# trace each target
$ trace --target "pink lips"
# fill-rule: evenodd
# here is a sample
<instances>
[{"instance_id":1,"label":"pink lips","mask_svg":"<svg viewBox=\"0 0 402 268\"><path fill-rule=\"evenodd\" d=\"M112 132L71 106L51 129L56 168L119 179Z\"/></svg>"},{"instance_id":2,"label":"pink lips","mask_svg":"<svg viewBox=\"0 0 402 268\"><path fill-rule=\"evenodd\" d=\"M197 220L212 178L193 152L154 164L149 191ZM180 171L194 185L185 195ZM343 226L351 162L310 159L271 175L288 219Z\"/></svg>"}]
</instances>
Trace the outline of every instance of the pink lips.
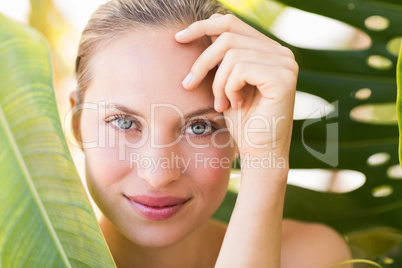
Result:
<instances>
[{"instance_id":1,"label":"pink lips","mask_svg":"<svg viewBox=\"0 0 402 268\"><path fill-rule=\"evenodd\" d=\"M154 221L160 221L168 219L175 215L175 214L181 210L183 206L190 198L183 198L167 196L163 197L157 197L141 195L135 196L125 196L135 211L145 218Z\"/></svg>"}]
</instances>

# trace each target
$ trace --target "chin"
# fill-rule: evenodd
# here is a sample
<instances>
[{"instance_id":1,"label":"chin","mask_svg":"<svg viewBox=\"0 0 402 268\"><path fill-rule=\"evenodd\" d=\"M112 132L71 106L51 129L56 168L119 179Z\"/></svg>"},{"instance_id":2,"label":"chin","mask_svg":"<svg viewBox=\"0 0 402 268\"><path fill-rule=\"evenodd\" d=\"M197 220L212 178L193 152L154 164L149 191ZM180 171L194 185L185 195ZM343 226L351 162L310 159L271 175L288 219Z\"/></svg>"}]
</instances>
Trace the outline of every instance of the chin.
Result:
<instances>
[{"instance_id":1,"label":"chin","mask_svg":"<svg viewBox=\"0 0 402 268\"><path fill-rule=\"evenodd\" d=\"M125 236L132 242L142 247L153 248L162 248L171 246L176 244L180 242L190 235L194 231L199 227L190 228L186 226L177 226L173 227L165 226L161 228L140 228L142 232L128 236Z\"/></svg>"},{"instance_id":2,"label":"chin","mask_svg":"<svg viewBox=\"0 0 402 268\"><path fill-rule=\"evenodd\" d=\"M146 248L164 248L172 246L176 244L182 240L184 238L180 239L174 239L156 238L152 238L147 237L143 238L137 239L137 241L134 241L138 246Z\"/></svg>"}]
</instances>

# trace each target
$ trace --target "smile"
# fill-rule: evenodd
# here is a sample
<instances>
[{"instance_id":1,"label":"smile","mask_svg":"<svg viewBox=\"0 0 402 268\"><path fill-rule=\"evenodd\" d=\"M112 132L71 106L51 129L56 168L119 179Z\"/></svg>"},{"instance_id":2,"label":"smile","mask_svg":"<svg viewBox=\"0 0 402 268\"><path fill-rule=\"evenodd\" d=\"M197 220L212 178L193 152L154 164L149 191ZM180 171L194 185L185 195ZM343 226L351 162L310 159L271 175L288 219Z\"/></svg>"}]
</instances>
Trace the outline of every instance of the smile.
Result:
<instances>
[{"instance_id":1,"label":"smile","mask_svg":"<svg viewBox=\"0 0 402 268\"><path fill-rule=\"evenodd\" d=\"M183 198L167 196L165 197L157 197L141 195L133 196L128 196L124 195L130 204L138 214L147 219L153 221L161 221L166 220L172 217L180 211L190 198Z\"/></svg>"}]
</instances>

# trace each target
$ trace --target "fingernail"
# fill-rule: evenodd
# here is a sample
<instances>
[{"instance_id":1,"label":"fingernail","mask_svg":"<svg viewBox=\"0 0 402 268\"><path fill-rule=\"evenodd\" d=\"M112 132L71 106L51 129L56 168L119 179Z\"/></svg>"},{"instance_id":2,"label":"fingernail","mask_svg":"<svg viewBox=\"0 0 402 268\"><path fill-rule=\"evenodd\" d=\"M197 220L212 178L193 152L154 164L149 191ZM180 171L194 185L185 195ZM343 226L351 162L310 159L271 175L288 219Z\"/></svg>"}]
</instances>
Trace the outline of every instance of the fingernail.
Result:
<instances>
[{"instance_id":1,"label":"fingernail","mask_svg":"<svg viewBox=\"0 0 402 268\"><path fill-rule=\"evenodd\" d=\"M187 29L185 29L177 33L176 34L175 36L177 37L181 37L184 36L187 31Z\"/></svg>"},{"instance_id":2,"label":"fingernail","mask_svg":"<svg viewBox=\"0 0 402 268\"><path fill-rule=\"evenodd\" d=\"M184 86L186 86L190 84L192 77L192 73L190 72L183 81L182 84Z\"/></svg>"},{"instance_id":3,"label":"fingernail","mask_svg":"<svg viewBox=\"0 0 402 268\"><path fill-rule=\"evenodd\" d=\"M218 100L214 99L214 108L218 113L218 106L217 101Z\"/></svg>"}]
</instances>

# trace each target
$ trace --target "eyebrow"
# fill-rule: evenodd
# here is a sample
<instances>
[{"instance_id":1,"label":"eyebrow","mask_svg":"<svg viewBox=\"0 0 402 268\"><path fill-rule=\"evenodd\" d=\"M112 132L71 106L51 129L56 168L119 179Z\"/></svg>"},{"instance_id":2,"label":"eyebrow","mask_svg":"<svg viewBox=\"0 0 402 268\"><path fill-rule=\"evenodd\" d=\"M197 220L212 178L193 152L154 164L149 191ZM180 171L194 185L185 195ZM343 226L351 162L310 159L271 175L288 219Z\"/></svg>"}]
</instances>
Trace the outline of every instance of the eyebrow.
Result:
<instances>
[{"instance_id":1,"label":"eyebrow","mask_svg":"<svg viewBox=\"0 0 402 268\"><path fill-rule=\"evenodd\" d=\"M205 107L207 108L202 108L191 112L186 114L184 114L184 119L187 120L191 118L208 114L216 113L214 114L220 114L220 112L218 112L212 107ZM109 108L109 105L113 105L115 109L121 111L125 113L142 117L145 117L141 113L125 106L120 104L111 104L107 105L100 105L99 107Z\"/></svg>"},{"instance_id":2,"label":"eyebrow","mask_svg":"<svg viewBox=\"0 0 402 268\"><path fill-rule=\"evenodd\" d=\"M118 110L128 114L135 115L137 116L144 117L140 112L134 110L127 107L123 105L111 103L112 104L105 105L101 105L98 107L102 107L108 109L112 111L110 106L111 106L115 109L112 110Z\"/></svg>"},{"instance_id":3,"label":"eyebrow","mask_svg":"<svg viewBox=\"0 0 402 268\"><path fill-rule=\"evenodd\" d=\"M215 110L215 109L211 107L207 107L202 109L196 110L184 115L185 120L187 120L191 118L208 114L216 113L215 114L221 114Z\"/></svg>"}]
</instances>

